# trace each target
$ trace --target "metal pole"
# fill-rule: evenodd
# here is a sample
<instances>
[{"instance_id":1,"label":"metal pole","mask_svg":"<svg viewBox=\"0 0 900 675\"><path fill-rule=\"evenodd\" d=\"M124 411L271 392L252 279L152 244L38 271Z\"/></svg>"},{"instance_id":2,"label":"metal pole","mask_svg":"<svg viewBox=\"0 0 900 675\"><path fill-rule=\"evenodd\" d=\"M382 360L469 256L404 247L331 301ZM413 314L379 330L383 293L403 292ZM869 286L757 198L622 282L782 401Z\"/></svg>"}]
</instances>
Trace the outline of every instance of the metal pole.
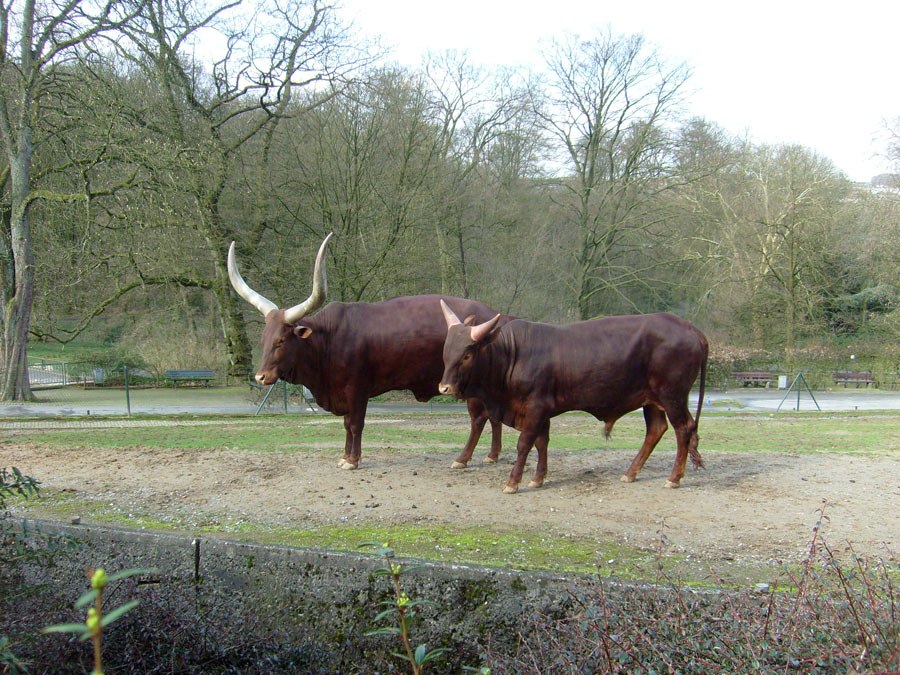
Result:
<instances>
[{"instance_id":1,"label":"metal pole","mask_svg":"<svg viewBox=\"0 0 900 675\"><path fill-rule=\"evenodd\" d=\"M257 408L256 415L258 415L266 403L270 395L276 386L277 386L278 382L273 383L268 389L265 395Z\"/></svg>"},{"instance_id":2,"label":"metal pole","mask_svg":"<svg viewBox=\"0 0 900 675\"><path fill-rule=\"evenodd\" d=\"M800 407L800 391L799 382L802 381L818 410L822 411L803 374L801 370L796 376L787 390L783 398L776 409L776 413L779 412L785 401L795 386L797 387L797 406L796 410L799 411Z\"/></svg>"},{"instance_id":3,"label":"metal pole","mask_svg":"<svg viewBox=\"0 0 900 675\"><path fill-rule=\"evenodd\" d=\"M124 368L124 373L125 387L127 408L128 416L131 417L130 394L128 373L128 369L127 364Z\"/></svg>"},{"instance_id":4,"label":"metal pole","mask_svg":"<svg viewBox=\"0 0 900 675\"><path fill-rule=\"evenodd\" d=\"M813 393L804 376L802 371L800 371L799 376L807 390L814 403L819 411L822 411ZM798 389L798 397L799 395L799 387Z\"/></svg>"}]
</instances>

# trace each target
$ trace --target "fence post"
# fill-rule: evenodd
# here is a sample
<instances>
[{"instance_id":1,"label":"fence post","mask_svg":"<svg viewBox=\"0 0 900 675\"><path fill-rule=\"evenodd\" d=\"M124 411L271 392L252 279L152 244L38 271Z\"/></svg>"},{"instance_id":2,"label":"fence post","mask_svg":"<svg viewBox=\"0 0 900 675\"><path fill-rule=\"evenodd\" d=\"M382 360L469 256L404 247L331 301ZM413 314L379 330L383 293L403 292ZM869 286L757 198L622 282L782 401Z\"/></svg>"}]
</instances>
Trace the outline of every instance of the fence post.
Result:
<instances>
[{"instance_id":1,"label":"fence post","mask_svg":"<svg viewBox=\"0 0 900 675\"><path fill-rule=\"evenodd\" d=\"M126 364L124 367L124 376L126 397L127 411L129 417L131 416L130 395L129 382L128 371L128 367Z\"/></svg>"}]
</instances>

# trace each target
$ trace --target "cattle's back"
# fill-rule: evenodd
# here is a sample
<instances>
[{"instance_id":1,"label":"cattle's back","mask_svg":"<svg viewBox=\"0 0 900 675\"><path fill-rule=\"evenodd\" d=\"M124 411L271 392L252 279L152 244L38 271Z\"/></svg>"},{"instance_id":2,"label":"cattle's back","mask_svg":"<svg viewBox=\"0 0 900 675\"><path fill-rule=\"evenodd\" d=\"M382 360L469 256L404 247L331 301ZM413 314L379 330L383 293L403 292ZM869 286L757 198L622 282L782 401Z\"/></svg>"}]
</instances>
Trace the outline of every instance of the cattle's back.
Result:
<instances>
[{"instance_id":1,"label":"cattle's back","mask_svg":"<svg viewBox=\"0 0 900 675\"><path fill-rule=\"evenodd\" d=\"M706 339L693 325L669 313L607 317L562 326L521 320L512 321L503 327L491 350L492 357L490 385L496 397L504 399L514 392L543 399L547 408L559 411L592 408L616 408L644 398L651 382L694 381L706 351Z\"/></svg>"},{"instance_id":2,"label":"cattle's back","mask_svg":"<svg viewBox=\"0 0 900 675\"><path fill-rule=\"evenodd\" d=\"M434 396L443 370L442 349L448 330L440 304L441 298L461 317L475 316L475 322L485 322L498 313L478 301L434 294L398 297L376 303L329 303L314 317L327 336L330 367L339 367L340 362L370 382L373 395L396 389L409 389L418 395Z\"/></svg>"}]
</instances>

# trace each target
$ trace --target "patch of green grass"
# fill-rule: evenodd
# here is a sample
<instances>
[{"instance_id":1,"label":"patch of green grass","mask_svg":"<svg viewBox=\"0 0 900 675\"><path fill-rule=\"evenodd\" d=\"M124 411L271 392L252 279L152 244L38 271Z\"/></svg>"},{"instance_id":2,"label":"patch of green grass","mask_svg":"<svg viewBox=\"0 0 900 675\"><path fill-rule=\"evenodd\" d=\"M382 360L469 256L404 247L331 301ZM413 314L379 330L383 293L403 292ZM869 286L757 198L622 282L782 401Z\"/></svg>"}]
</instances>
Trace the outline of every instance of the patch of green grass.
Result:
<instances>
[{"instance_id":1,"label":"patch of green grass","mask_svg":"<svg viewBox=\"0 0 900 675\"><path fill-rule=\"evenodd\" d=\"M126 508L101 500L90 500L69 492L47 489L40 500L19 501L13 505L28 511L29 517L64 519L78 515L85 521L140 530L170 532L268 544L351 552L359 552L360 543L371 541L389 542L402 556L432 561L520 569L548 570L562 573L597 574L638 581L647 581L662 576L692 585L707 586L723 582L737 585L771 580L777 571L761 563L705 563L701 565L680 555L628 546L613 541L544 534L525 534L501 529L454 527L439 525L392 524L334 525L290 528L250 519L208 514L188 515L175 509L161 517L135 505ZM708 568L716 564L714 577Z\"/></svg>"},{"instance_id":2,"label":"patch of green grass","mask_svg":"<svg viewBox=\"0 0 900 675\"><path fill-rule=\"evenodd\" d=\"M17 432L16 440L38 443L54 447L93 447L116 448L143 447L166 449L228 449L254 451L312 451L343 446L345 432L340 418L310 417L285 416L276 418L242 418L240 424L229 424L227 419L211 420L209 424L186 426L98 428ZM875 454L888 454L900 450L900 414L844 414L840 415L814 414L775 415L742 413L737 415L703 415L700 424L700 451ZM462 447L468 435L468 423L463 414L445 413L408 416L396 422L366 425L362 446L387 450L395 446L431 448L436 447ZM587 414L569 414L556 419L551 423L550 451L618 450L639 448L644 438L644 422L640 413L632 413L618 421L609 440L602 437L603 425ZM515 431L504 426L504 446L509 449L518 435ZM675 447L675 433L670 428L660 442L660 447Z\"/></svg>"},{"instance_id":3,"label":"patch of green grass","mask_svg":"<svg viewBox=\"0 0 900 675\"><path fill-rule=\"evenodd\" d=\"M298 429L264 425L232 426L217 424L194 426L98 428L58 431L31 431L21 434L19 438L26 441L54 446L118 448L141 447L165 449L236 449L252 451L290 450L322 443L343 442L344 430L341 422Z\"/></svg>"},{"instance_id":4,"label":"patch of green grass","mask_svg":"<svg viewBox=\"0 0 900 675\"><path fill-rule=\"evenodd\" d=\"M26 502L20 499L14 506L27 507L30 517L52 517L63 521L74 516L82 517L90 513L90 519L97 522L117 525L134 529L170 531L186 531L187 523L174 514L171 518L167 514L161 519L158 514L151 516L144 509L125 509L112 503L78 497L69 492L44 488L39 499Z\"/></svg>"},{"instance_id":5,"label":"patch of green grass","mask_svg":"<svg viewBox=\"0 0 900 675\"><path fill-rule=\"evenodd\" d=\"M700 450L740 452L834 453L880 455L893 453L900 450L900 415L893 414L875 415L781 415L775 416L760 414L751 416L731 417L711 417L700 421Z\"/></svg>"},{"instance_id":6,"label":"patch of green grass","mask_svg":"<svg viewBox=\"0 0 900 675\"><path fill-rule=\"evenodd\" d=\"M706 403L707 407L718 408L728 408L741 409L745 407L743 403L735 399L719 399L717 400L707 404Z\"/></svg>"},{"instance_id":7,"label":"patch of green grass","mask_svg":"<svg viewBox=\"0 0 900 675\"><path fill-rule=\"evenodd\" d=\"M900 450L900 415L863 413L821 414L801 413L772 415L764 413L709 414L705 410L699 423L700 451L818 453L867 454L888 454ZM603 426L587 414L567 415L551 422L550 449L580 450L589 449L638 449L642 443L645 429L641 412L628 414L617 422L608 443L600 434ZM675 435L670 427L660 442L660 447L675 446Z\"/></svg>"},{"instance_id":8,"label":"patch of green grass","mask_svg":"<svg viewBox=\"0 0 900 675\"><path fill-rule=\"evenodd\" d=\"M345 432L342 422L336 421L311 426L285 426L253 425L231 426L220 424L193 426L151 427L38 431L30 431L18 435L21 440L55 446L120 448L147 447L165 449L235 449L254 451L280 451L315 448L324 445L343 447ZM423 447L448 444L463 446L468 432L449 430L416 430L400 428L383 429L373 426L365 428L364 444L387 448L394 444L419 444Z\"/></svg>"},{"instance_id":9,"label":"patch of green grass","mask_svg":"<svg viewBox=\"0 0 900 675\"><path fill-rule=\"evenodd\" d=\"M31 501L27 506L32 516L65 519L76 515L97 523L143 530L198 534L269 544L342 551L358 552L360 543L370 541L390 542L404 556L434 561L587 574L598 573L632 579L645 579L656 571L658 563L668 574L676 574L685 567L682 556L665 555L658 562L656 553L609 542L539 534L529 534L440 526L400 525L334 525L305 528L287 528L241 518L203 515L199 520L172 512L164 520L137 507L124 508L101 500L90 500L65 492L45 490L39 502Z\"/></svg>"},{"instance_id":10,"label":"patch of green grass","mask_svg":"<svg viewBox=\"0 0 900 675\"><path fill-rule=\"evenodd\" d=\"M27 348L28 357L51 359L61 361L72 361L79 358L79 352L90 351L112 351L111 346L101 341L91 340L77 340L68 344L62 344L54 341L42 342L29 341Z\"/></svg>"}]
</instances>

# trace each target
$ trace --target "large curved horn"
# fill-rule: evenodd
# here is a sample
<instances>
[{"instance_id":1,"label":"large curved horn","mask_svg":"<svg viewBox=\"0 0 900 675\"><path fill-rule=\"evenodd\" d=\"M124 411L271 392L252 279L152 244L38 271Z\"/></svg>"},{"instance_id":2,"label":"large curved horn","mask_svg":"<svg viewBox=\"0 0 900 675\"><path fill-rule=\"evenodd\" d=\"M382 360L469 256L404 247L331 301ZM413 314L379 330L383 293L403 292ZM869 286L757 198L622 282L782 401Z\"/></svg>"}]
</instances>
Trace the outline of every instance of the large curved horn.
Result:
<instances>
[{"instance_id":1,"label":"large curved horn","mask_svg":"<svg viewBox=\"0 0 900 675\"><path fill-rule=\"evenodd\" d=\"M470 338L475 342L479 342L487 337L500 319L501 315L498 313L497 315L485 323L479 324L470 328Z\"/></svg>"},{"instance_id":2,"label":"large curved horn","mask_svg":"<svg viewBox=\"0 0 900 675\"><path fill-rule=\"evenodd\" d=\"M440 304L443 311L448 328L462 323L456 315L443 299L441 299Z\"/></svg>"},{"instance_id":3,"label":"large curved horn","mask_svg":"<svg viewBox=\"0 0 900 675\"><path fill-rule=\"evenodd\" d=\"M333 233L327 235L320 246L315 262L313 278L313 287L310 296L306 301L285 310L284 319L286 323L292 324L319 308L325 301L327 293L327 284L324 263L324 259L326 246Z\"/></svg>"},{"instance_id":4,"label":"large curved horn","mask_svg":"<svg viewBox=\"0 0 900 675\"><path fill-rule=\"evenodd\" d=\"M227 262L227 269L229 278L234 289L239 295L259 310L265 316L271 311L277 309L277 305L266 298L249 287L240 275L235 259L234 252L235 242L232 241L228 251Z\"/></svg>"}]
</instances>

